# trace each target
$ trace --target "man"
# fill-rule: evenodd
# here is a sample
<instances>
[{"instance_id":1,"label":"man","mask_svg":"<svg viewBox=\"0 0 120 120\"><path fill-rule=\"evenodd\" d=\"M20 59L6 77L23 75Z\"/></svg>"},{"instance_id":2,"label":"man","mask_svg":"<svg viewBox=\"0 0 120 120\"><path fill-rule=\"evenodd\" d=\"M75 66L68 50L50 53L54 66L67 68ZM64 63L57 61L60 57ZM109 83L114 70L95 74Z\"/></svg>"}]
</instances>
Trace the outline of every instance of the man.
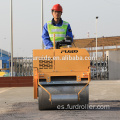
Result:
<instances>
[{"instance_id":1,"label":"man","mask_svg":"<svg viewBox=\"0 0 120 120\"><path fill-rule=\"evenodd\" d=\"M68 36L72 38L73 41L73 37L71 28L69 23L62 20L61 17L61 16L63 12L62 6L59 4L57 4L53 6L52 11L53 18L52 21L49 21L44 25L43 30L42 36L43 42L46 47L46 49L53 49L53 35L55 32L55 42L63 40L66 36Z\"/></svg>"}]
</instances>

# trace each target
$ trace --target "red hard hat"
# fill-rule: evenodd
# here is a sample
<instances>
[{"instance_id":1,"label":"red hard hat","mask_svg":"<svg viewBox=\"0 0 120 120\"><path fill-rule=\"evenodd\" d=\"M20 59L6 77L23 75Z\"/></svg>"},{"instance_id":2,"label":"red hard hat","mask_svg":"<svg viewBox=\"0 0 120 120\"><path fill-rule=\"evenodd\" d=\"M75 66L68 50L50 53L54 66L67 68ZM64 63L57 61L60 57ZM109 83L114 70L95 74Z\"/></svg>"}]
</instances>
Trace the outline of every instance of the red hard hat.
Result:
<instances>
[{"instance_id":1,"label":"red hard hat","mask_svg":"<svg viewBox=\"0 0 120 120\"><path fill-rule=\"evenodd\" d=\"M59 4L55 4L52 8L52 10L63 12L62 6Z\"/></svg>"}]
</instances>

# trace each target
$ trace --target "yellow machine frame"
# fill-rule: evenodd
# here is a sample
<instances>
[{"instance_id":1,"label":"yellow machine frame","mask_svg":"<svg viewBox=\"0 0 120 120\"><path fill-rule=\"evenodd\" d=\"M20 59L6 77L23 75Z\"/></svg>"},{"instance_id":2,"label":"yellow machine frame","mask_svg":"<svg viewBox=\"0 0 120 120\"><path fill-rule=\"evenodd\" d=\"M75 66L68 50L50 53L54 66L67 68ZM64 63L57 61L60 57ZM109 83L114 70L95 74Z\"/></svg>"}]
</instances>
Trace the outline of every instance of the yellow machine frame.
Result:
<instances>
[{"instance_id":1,"label":"yellow machine frame","mask_svg":"<svg viewBox=\"0 0 120 120\"><path fill-rule=\"evenodd\" d=\"M86 49L74 48L63 48L59 49L55 49L39 50L33 50L33 71L34 77L33 75L34 93L34 99L37 99L38 95L38 86L39 86L46 91L49 95L49 101L51 101L51 93L40 84L40 81L44 79L47 82L51 82L51 77L54 76L76 76L76 81L82 83L86 83L86 85L78 92L78 96L86 86L88 86L91 79L90 76L90 62L89 58L90 58L89 54ZM68 60L68 58L76 58L79 56L80 59L78 60ZM57 60L54 59L58 57L60 58ZM54 44L54 49L55 47L55 42ZM44 60L42 59L41 61L41 58L44 58ZM87 58L88 58L88 60L84 60ZM80 100L79 96L78 99L79 100ZM65 58L66 56L66 60ZM46 57L46 61L45 59ZM63 59L64 57L64 61Z\"/></svg>"}]
</instances>

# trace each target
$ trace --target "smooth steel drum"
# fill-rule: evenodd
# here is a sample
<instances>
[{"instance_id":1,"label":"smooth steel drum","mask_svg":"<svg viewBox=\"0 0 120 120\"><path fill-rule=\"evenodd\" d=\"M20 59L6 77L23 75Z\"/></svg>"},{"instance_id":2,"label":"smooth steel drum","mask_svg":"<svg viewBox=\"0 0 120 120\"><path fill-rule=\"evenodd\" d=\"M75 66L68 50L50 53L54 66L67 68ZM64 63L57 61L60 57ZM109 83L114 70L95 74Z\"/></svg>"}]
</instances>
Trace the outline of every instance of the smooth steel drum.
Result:
<instances>
[{"instance_id":1,"label":"smooth steel drum","mask_svg":"<svg viewBox=\"0 0 120 120\"><path fill-rule=\"evenodd\" d=\"M78 110L78 105L80 110L82 105L82 109L84 109L83 105L84 106L85 106L89 104L89 85L84 89L83 90L80 94L80 100L78 100L78 92L86 85L85 83L83 84L76 82L58 82L60 83L55 82L50 84L46 83L45 83L41 85L46 88L51 94L51 103L49 100L49 94L43 89L39 86L38 89L38 104L39 110L54 109L75 109L76 105ZM85 109L87 109L86 106Z\"/></svg>"}]
</instances>

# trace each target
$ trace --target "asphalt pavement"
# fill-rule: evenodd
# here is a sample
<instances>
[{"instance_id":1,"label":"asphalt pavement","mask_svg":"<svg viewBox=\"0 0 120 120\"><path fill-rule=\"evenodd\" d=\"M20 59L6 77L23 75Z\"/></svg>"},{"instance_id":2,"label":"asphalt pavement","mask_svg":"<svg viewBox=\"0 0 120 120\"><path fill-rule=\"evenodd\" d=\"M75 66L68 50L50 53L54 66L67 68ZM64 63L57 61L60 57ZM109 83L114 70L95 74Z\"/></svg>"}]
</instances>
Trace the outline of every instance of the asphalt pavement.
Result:
<instances>
[{"instance_id":1,"label":"asphalt pavement","mask_svg":"<svg viewBox=\"0 0 120 120\"><path fill-rule=\"evenodd\" d=\"M94 80L93 82L92 80L89 86L89 96L90 102L88 108L88 110L77 110L77 107L79 106L70 106L70 110L60 109L62 110L49 110L39 111L38 108L38 101L33 99L33 87L18 87L0 88L0 120L24 120L22 119L29 120L54 120L79 120L77 119L84 120L120 120L120 80L104 80L98 81Z\"/></svg>"}]
</instances>

